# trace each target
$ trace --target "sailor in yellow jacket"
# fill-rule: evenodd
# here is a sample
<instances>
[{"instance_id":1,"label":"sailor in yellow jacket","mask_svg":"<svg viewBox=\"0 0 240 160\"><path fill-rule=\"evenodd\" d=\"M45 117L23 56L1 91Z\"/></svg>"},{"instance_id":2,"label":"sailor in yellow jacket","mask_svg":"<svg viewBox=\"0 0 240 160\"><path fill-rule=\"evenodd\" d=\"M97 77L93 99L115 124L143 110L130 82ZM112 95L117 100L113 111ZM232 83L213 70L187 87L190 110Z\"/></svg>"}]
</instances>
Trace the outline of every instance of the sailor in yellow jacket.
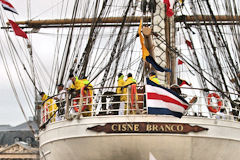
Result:
<instances>
[{"instance_id":1,"label":"sailor in yellow jacket","mask_svg":"<svg viewBox=\"0 0 240 160\"><path fill-rule=\"evenodd\" d=\"M84 85L82 81L77 78L77 77L72 75L70 78L70 79L72 82L72 84L69 89L71 94L71 98L75 98L77 99L73 99L73 106L75 107L71 108L70 112L72 113L77 112L78 112L79 100L81 89Z\"/></svg>"},{"instance_id":2,"label":"sailor in yellow jacket","mask_svg":"<svg viewBox=\"0 0 240 160\"><path fill-rule=\"evenodd\" d=\"M92 88L93 90L93 85L89 82L90 81L86 79L88 78L84 76L83 79L80 80L83 85L83 86L87 86L90 91L91 91L91 95L93 95L93 91Z\"/></svg>"},{"instance_id":3,"label":"sailor in yellow jacket","mask_svg":"<svg viewBox=\"0 0 240 160\"><path fill-rule=\"evenodd\" d=\"M55 104L53 99L51 98L48 99L48 95L43 92L40 93L40 94L42 98L41 100L44 102L44 107L47 106L47 110L48 110L47 114L48 116L46 120L50 118L58 109L57 105ZM51 122L55 122L56 117L56 113L51 120Z\"/></svg>"},{"instance_id":4,"label":"sailor in yellow jacket","mask_svg":"<svg viewBox=\"0 0 240 160\"><path fill-rule=\"evenodd\" d=\"M44 101L49 97L43 92L41 92L40 95L42 97L41 100Z\"/></svg>"},{"instance_id":5,"label":"sailor in yellow jacket","mask_svg":"<svg viewBox=\"0 0 240 160\"><path fill-rule=\"evenodd\" d=\"M128 76L127 80L126 80L124 85L123 94L127 94L127 87L131 85L132 84L136 84L136 80L133 78L131 73L127 73L129 74L126 76Z\"/></svg>"},{"instance_id":6,"label":"sailor in yellow jacket","mask_svg":"<svg viewBox=\"0 0 240 160\"><path fill-rule=\"evenodd\" d=\"M84 86L87 88L84 88L84 92L81 93L84 93L85 97L86 97L88 98L84 101L86 102L90 105L85 106L85 108L83 112L91 112L89 113L83 113L83 115L84 117L89 116L93 115L92 114L91 111L92 113L92 102L93 90L93 86L89 81L86 76L82 77L84 78L80 80L83 88Z\"/></svg>"},{"instance_id":7,"label":"sailor in yellow jacket","mask_svg":"<svg viewBox=\"0 0 240 160\"><path fill-rule=\"evenodd\" d=\"M123 93L124 88L123 87L125 86L124 75L121 73L119 73L118 76L118 81L117 79L118 85L118 86L116 90L117 96L116 95L115 100L119 102L118 106L114 105L112 106L117 106L112 109L118 110L119 108L119 111L113 111L114 116L115 115L119 114L120 115L124 115L124 108L126 99L126 95L122 95Z\"/></svg>"},{"instance_id":8,"label":"sailor in yellow jacket","mask_svg":"<svg viewBox=\"0 0 240 160\"><path fill-rule=\"evenodd\" d=\"M74 77L69 78L72 80L72 84L70 88L71 89L73 89L77 91L81 89L84 85L83 81L78 79L79 78L77 78L73 76Z\"/></svg>"},{"instance_id":9,"label":"sailor in yellow jacket","mask_svg":"<svg viewBox=\"0 0 240 160\"><path fill-rule=\"evenodd\" d=\"M119 73L118 76L118 86L116 90L116 93L119 94L123 94L123 89L124 91L123 87L125 86L124 75L121 73ZM126 96L125 95L121 95L120 97L120 101L125 101L126 100Z\"/></svg>"},{"instance_id":10,"label":"sailor in yellow jacket","mask_svg":"<svg viewBox=\"0 0 240 160\"><path fill-rule=\"evenodd\" d=\"M160 85L160 81L159 80L156 76L156 73L152 71L152 72L149 73L149 79L153 82L159 85Z\"/></svg>"},{"instance_id":11,"label":"sailor in yellow jacket","mask_svg":"<svg viewBox=\"0 0 240 160\"><path fill-rule=\"evenodd\" d=\"M83 92L85 97L87 97L88 103L92 103L91 101L93 94L93 88L92 84L89 84L89 80L88 82L87 77L83 77L83 79L78 79L75 77L71 77L71 79L73 83L71 87L69 88L72 89L73 89L79 92L79 94L77 94L77 97L80 96L81 92L81 88L82 90L84 86L87 86L87 88L84 88L84 92ZM86 106L84 111L92 111L92 105L88 105ZM84 113L83 116L91 116L91 113ZM91 97L88 97L89 96Z\"/></svg>"},{"instance_id":12,"label":"sailor in yellow jacket","mask_svg":"<svg viewBox=\"0 0 240 160\"><path fill-rule=\"evenodd\" d=\"M128 77L126 81L125 86L133 84L136 84L136 80L132 77L132 73L128 73L127 77Z\"/></svg>"},{"instance_id":13,"label":"sailor in yellow jacket","mask_svg":"<svg viewBox=\"0 0 240 160\"><path fill-rule=\"evenodd\" d=\"M125 83L123 91L123 94L127 94L128 85L129 86L133 85L131 84L136 84L136 80L132 77L132 73L128 73L127 77L128 77ZM131 93L128 93L129 97L130 100L131 95L130 97ZM133 111L129 113L135 114L135 111ZM127 100L127 96L125 96L126 101ZM127 109L127 107L125 104L125 109ZM136 99L137 101L137 97L136 95ZM126 112L125 113L126 115Z\"/></svg>"}]
</instances>

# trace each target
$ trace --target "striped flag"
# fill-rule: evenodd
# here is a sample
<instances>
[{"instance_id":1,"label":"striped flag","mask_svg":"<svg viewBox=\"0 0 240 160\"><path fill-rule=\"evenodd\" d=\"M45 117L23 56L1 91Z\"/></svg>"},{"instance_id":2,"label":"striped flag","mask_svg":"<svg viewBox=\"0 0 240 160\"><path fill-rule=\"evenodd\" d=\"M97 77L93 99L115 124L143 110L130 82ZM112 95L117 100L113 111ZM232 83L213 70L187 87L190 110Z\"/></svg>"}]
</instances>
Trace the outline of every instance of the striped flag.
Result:
<instances>
[{"instance_id":1,"label":"striped flag","mask_svg":"<svg viewBox=\"0 0 240 160\"><path fill-rule=\"evenodd\" d=\"M188 107L188 102L182 97L175 92L171 90L156 84L157 83L154 83L147 78L147 84L145 87L147 95L147 99L146 101L148 110L148 114L155 114L168 115L172 115L176 117L181 118L185 111Z\"/></svg>"},{"instance_id":2,"label":"striped flag","mask_svg":"<svg viewBox=\"0 0 240 160\"><path fill-rule=\"evenodd\" d=\"M7 0L0 0L1 4L2 2L2 7L6 10L13 12L13 13L18 14L16 10L11 3Z\"/></svg>"}]
</instances>

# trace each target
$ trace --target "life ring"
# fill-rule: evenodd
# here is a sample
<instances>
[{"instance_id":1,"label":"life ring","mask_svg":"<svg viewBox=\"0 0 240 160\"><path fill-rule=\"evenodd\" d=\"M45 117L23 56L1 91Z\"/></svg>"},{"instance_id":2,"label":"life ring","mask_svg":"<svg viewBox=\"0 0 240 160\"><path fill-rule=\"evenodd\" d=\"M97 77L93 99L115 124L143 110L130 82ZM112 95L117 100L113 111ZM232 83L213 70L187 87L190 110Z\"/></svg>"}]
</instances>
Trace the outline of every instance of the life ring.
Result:
<instances>
[{"instance_id":1,"label":"life ring","mask_svg":"<svg viewBox=\"0 0 240 160\"><path fill-rule=\"evenodd\" d=\"M78 112L79 108L79 99L80 95L78 93L75 98L74 100L73 98L73 108L75 112Z\"/></svg>"},{"instance_id":2,"label":"life ring","mask_svg":"<svg viewBox=\"0 0 240 160\"><path fill-rule=\"evenodd\" d=\"M73 105L74 107L73 108L75 112L78 112L79 108L78 110L78 102L79 100L78 99L74 99L73 101ZM77 97L76 96L76 98L77 98Z\"/></svg>"},{"instance_id":3,"label":"life ring","mask_svg":"<svg viewBox=\"0 0 240 160\"><path fill-rule=\"evenodd\" d=\"M219 110L220 112L220 110L222 106L222 101L220 100L220 96L218 94L214 93L210 93L210 95L209 93L207 99L208 97L208 107L209 111L214 112L212 113L217 113ZM210 106L211 102L211 98L214 97L218 100L217 101L218 108L214 108L213 106Z\"/></svg>"}]
</instances>

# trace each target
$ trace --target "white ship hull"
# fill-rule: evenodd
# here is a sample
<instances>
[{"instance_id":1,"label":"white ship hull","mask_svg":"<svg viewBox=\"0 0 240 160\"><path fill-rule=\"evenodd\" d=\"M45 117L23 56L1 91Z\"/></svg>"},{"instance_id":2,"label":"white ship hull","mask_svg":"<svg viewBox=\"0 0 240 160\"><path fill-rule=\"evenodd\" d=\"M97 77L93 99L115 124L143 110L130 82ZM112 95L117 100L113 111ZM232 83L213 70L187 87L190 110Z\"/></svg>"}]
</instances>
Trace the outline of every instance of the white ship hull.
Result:
<instances>
[{"instance_id":1,"label":"white ship hull","mask_svg":"<svg viewBox=\"0 0 240 160\"><path fill-rule=\"evenodd\" d=\"M196 117L184 117L180 119L168 116L142 115L137 115L135 116L111 116L84 118L80 120L64 121L48 125L46 129L40 132L40 149L41 159L52 160L124 160L148 160L151 153L154 156L156 160L208 160L230 160L239 159L240 149L240 124L236 122ZM88 127L92 127L98 125L104 125L107 123L118 123L121 122L143 122L186 123L193 126L197 125L209 129L201 132L190 132L186 134L154 133L110 133L98 132L87 130Z\"/></svg>"}]
</instances>

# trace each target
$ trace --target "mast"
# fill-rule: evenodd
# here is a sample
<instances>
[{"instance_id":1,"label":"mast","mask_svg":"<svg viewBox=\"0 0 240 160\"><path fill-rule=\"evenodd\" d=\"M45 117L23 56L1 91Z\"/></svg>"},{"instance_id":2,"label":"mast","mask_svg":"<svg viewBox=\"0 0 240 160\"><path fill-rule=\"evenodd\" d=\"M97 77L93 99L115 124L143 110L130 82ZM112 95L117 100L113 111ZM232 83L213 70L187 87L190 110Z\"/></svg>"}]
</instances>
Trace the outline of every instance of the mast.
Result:
<instances>
[{"instance_id":1,"label":"mast","mask_svg":"<svg viewBox=\"0 0 240 160\"><path fill-rule=\"evenodd\" d=\"M38 97L37 99L38 93L37 95L36 81L34 67L34 63L32 51L32 46L30 42L28 42L27 47L29 51L30 58L31 64L32 80L34 87L34 95L35 99L34 97L35 104L34 102L35 110L35 114L34 119L37 123L39 126L40 122L40 110L38 108L39 104L38 103Z\"/></svg>"},{"instance_id":2,"label":"mast","mask_svg":"<svg viewBox=\"0 0 240 160\"><path fill-rule=\"evenodd\" d=\"M17 23L20 27L21 28L42 28L63 27L71 27L73 26L69 24L75 24L76 27L91 27L91 24L97 19L93 18L76 18L73 23L73 19L64 19L44 20L40 20L18 21L14 22ZM176 16L174 20L175 23L181 22L185 22L189 25L199 25L213 24L213 20L211 16L207 15L199 15L189 16L184 15L180 16ZM219 16L215 16L216 20L217 23L222 25L223 24L230 25L239 24L240 20L240 16L235 16L217 15ZM137 17L129 16L126 19L125 24L127 25L128 24L132 26L138 26L141 18L143 18L143 22L151 22L151 17L147 16L141 17L135 16ZM115 25L119 25L120 27L122 20L123 22L123 17L103 17L105 18L101 18L101 24L107 24L112 26ZM163 10L165 10L164 4L161 2L159 2L158 5L161 4L162 10L161 14L156 12L160 12L159 9L160 5L154 14L155 20L154 24L159 21L164 20L165 16L165 12ZM1 29L7 29L10 27L1 27ZM86 24L82 25L76 26L78 24ZM11 25L8 23L7 21L7 25ZM160 20L159 18L160 15ZM162 26L161 27L163 30Z\"/></svg>"},{"instance_id":3,"label":"mast","mask_svg":"<svg viewBox=\"0 0 240 160\"><path fill-rule=\"evenodd\" d=\"M154 36L153 37L153 45L155 46L154 50L154 54L153 56L156 62L162 67L167 68L171 68L173 73L171 79L170 73L160 72L156 72L157 75L161 83L161 84L165 84L169 85L173 83L175 83L175 74L174 76L175 68L175 59L171 57L171 53L169 49L165 46L169 45L172 46L174 42L174 25L173 27L174 18L170 18L166 17L165 10L165 4L160 0L156 0L156 11L153 15L153 31L154 33L158 33L159 35L164 41L161 41L158 37Z\"/></svg>"}]
</instances>

